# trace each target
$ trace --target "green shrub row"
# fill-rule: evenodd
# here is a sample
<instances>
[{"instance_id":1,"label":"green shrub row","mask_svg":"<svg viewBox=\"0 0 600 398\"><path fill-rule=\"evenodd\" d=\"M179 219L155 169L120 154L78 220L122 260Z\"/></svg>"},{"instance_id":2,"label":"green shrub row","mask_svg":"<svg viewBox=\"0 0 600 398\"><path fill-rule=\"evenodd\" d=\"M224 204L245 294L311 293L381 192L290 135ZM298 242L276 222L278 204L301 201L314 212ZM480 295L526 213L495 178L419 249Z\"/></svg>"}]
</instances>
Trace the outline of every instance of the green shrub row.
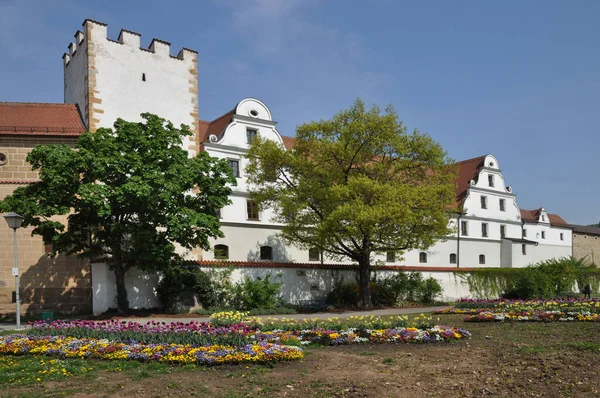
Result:
<instances>
[{"instance_id":1,"label":"green shrub row","mask_svg":"<svg viewBox=\"0 0 600 398\"><path fill-rule=\"evenodd\" d=\"M473 296L480 298L493 298L500 297L508 299L520 299L566 297L578 296L576 290L583 292L585 285L590 285L592 291L597 293L600 280L600 270L594 265L586 265L583 260L579 260L572 257L566 257L547 260L522 268L487 268L477 269L467 273L455 273L458 277L467 283Z\"/></svg>"},{"instance_id":2,"label":"green shrub row","mask_svg":"<svg viewBox=\"0 0 600 398\"><path fill-rule=\"evenodd\" d=\"M209 271L204 271L198 268L173 268L164 272L157 288L157 294L166 312L176 313L184 311L183 303L186 293L191 293L196 300L208 313L219 312L217 309L235 310L260 312L264 314L283 306L278 296L281 284L272 280L270 273L263 278L252 279L247 277L240 284L232 284L230 280L232 269L213 269Z\"/></svg>"},{"instance_id":3,"label":"green shrub row","mask_svg":"<svg viewBox=\"0 0 600 398\"><path fill-rule=\"evenodd\" d=\"M399 272L390 277L378 279L376 275L370 283L370 287L373 305L378 306L396 306L404 304L433 304L443 290L437 280L431 277L426 279L422 277L421 273L417 272L405 273ZM327 296L326 300L327 304L338 308L345 307L353 307L358 305L359 301L359 286L357 281L345 282L343 278L335 281L332 290Z\"/></svg>"}]
</instances>

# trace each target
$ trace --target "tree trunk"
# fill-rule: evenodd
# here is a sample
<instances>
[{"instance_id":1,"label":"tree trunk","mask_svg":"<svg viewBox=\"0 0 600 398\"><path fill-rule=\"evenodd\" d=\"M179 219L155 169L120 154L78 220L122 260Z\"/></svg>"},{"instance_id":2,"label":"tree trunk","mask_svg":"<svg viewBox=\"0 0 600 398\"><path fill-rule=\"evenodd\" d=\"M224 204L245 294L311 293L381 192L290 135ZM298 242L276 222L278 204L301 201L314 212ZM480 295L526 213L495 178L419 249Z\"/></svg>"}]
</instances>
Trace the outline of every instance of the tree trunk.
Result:
<instances>
[{"instance_id":1,"label":"tree trunk","mask_svg":"<svg viewBox=\"0 0 600 398\"><path fill-rule=\"evenodd\" d=\"M115 277L117 292L117 310L119 314L126 314L129 310L129 304L127 296L127 292L125 284L125 271L122 266L117 264L114 269Z\"/></svg>"},{"instance_id":2,"label":"tree trunk","mask_svg":"<svg viewBox=\"0 0 600 398\"><path fill-rule=\"evenodd\" d=\"M367 308L372 307L371 293L370 288L370 276L371 272L370 261L368 257L359 261L359 286L360 302L362 307Z\"/></svg>"}]
</instances>

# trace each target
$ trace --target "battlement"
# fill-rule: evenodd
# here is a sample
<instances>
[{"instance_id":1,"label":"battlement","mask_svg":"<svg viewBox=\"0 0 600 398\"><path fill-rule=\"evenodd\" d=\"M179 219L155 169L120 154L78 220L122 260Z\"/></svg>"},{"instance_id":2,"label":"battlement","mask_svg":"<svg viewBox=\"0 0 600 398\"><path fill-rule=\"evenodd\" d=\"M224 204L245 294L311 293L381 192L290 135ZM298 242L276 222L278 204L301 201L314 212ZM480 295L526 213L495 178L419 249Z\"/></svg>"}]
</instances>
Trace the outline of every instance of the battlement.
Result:
<instances>
[{"instance_id":1,"label":"battlement","mask_svg":"<svg viewBox=\"0 0 600 398\"><path fill-rule=\"evenodd\" d=\"M68 52L63 55L64 66L67 67L74 58L76 53L80 53L85 51L77 51L79 47L84 47L94 43L98 43L103 40L120 45L134 48L146 52L179 60L192 60L198 53L197 51L184 47L178 52L176 56L171 55L171 43L157 38L153 38L148 48L141 47L141 34L122 28L116 41L108 37L107 24L90 19L86 19L83 23L83 32L79 30L74 34L75 42L68 44Z\"/></svg>"}]
</instances>

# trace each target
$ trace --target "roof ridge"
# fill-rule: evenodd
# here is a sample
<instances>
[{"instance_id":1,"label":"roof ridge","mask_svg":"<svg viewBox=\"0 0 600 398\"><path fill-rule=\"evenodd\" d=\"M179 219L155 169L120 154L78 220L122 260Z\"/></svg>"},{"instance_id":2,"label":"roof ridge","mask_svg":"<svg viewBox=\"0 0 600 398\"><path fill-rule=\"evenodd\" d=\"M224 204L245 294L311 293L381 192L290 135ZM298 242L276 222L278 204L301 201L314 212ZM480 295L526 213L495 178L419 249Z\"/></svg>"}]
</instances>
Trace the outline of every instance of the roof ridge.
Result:
<instances>
[{"instance_id":1,"label":"roof ridge","mask_svg":"<svg viewBox=\"0 0 600 398\"><path fill-rule=\"evenodd\" d=\"M75 104L65 103L53 103L47 102L49 103L41 102L23 102L15 101L17 102L0 101L0 106L3 105L34 105L55 106L75 106Z\"/></svg>"},{"instance_id":2,"label":"roof ridge","mask_svg":"<svg viewBox=\"0 0 600 398\"><path fill-rule=\"evenodd\" d=\"M483 158L484 158L489 155L488 154L484 155L468 159L456 162L459 163L457 164L464 163L476 160Z\"/></svg>"}]
</instances>

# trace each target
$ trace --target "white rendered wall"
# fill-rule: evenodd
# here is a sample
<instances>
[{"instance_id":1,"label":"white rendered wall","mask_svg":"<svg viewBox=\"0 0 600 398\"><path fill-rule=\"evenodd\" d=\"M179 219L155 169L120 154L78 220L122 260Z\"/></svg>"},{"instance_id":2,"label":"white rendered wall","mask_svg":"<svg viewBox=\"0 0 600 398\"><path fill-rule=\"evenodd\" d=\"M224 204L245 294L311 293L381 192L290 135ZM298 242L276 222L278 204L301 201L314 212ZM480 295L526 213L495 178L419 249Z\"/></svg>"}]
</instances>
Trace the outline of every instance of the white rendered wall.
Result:
<instances>
[{"instance_id":1,"label":"white rendered wall","mask_svg":"<svg viewBox=\"0 0 600 398\"><path fill-rule=\"evenodd\" d=\"M131 309L144 309L161 307L156 292L156 288L159 278L157 274L147 274L140 271L136 268L132 268L125 274L125 282L128 295L129 304ZM92 304L94 316L105 312L112 308L116 308L116 288L114 271L113 273L105 263L92 263L92 282L93 300Z\"/></svg>"}]
</instances>

